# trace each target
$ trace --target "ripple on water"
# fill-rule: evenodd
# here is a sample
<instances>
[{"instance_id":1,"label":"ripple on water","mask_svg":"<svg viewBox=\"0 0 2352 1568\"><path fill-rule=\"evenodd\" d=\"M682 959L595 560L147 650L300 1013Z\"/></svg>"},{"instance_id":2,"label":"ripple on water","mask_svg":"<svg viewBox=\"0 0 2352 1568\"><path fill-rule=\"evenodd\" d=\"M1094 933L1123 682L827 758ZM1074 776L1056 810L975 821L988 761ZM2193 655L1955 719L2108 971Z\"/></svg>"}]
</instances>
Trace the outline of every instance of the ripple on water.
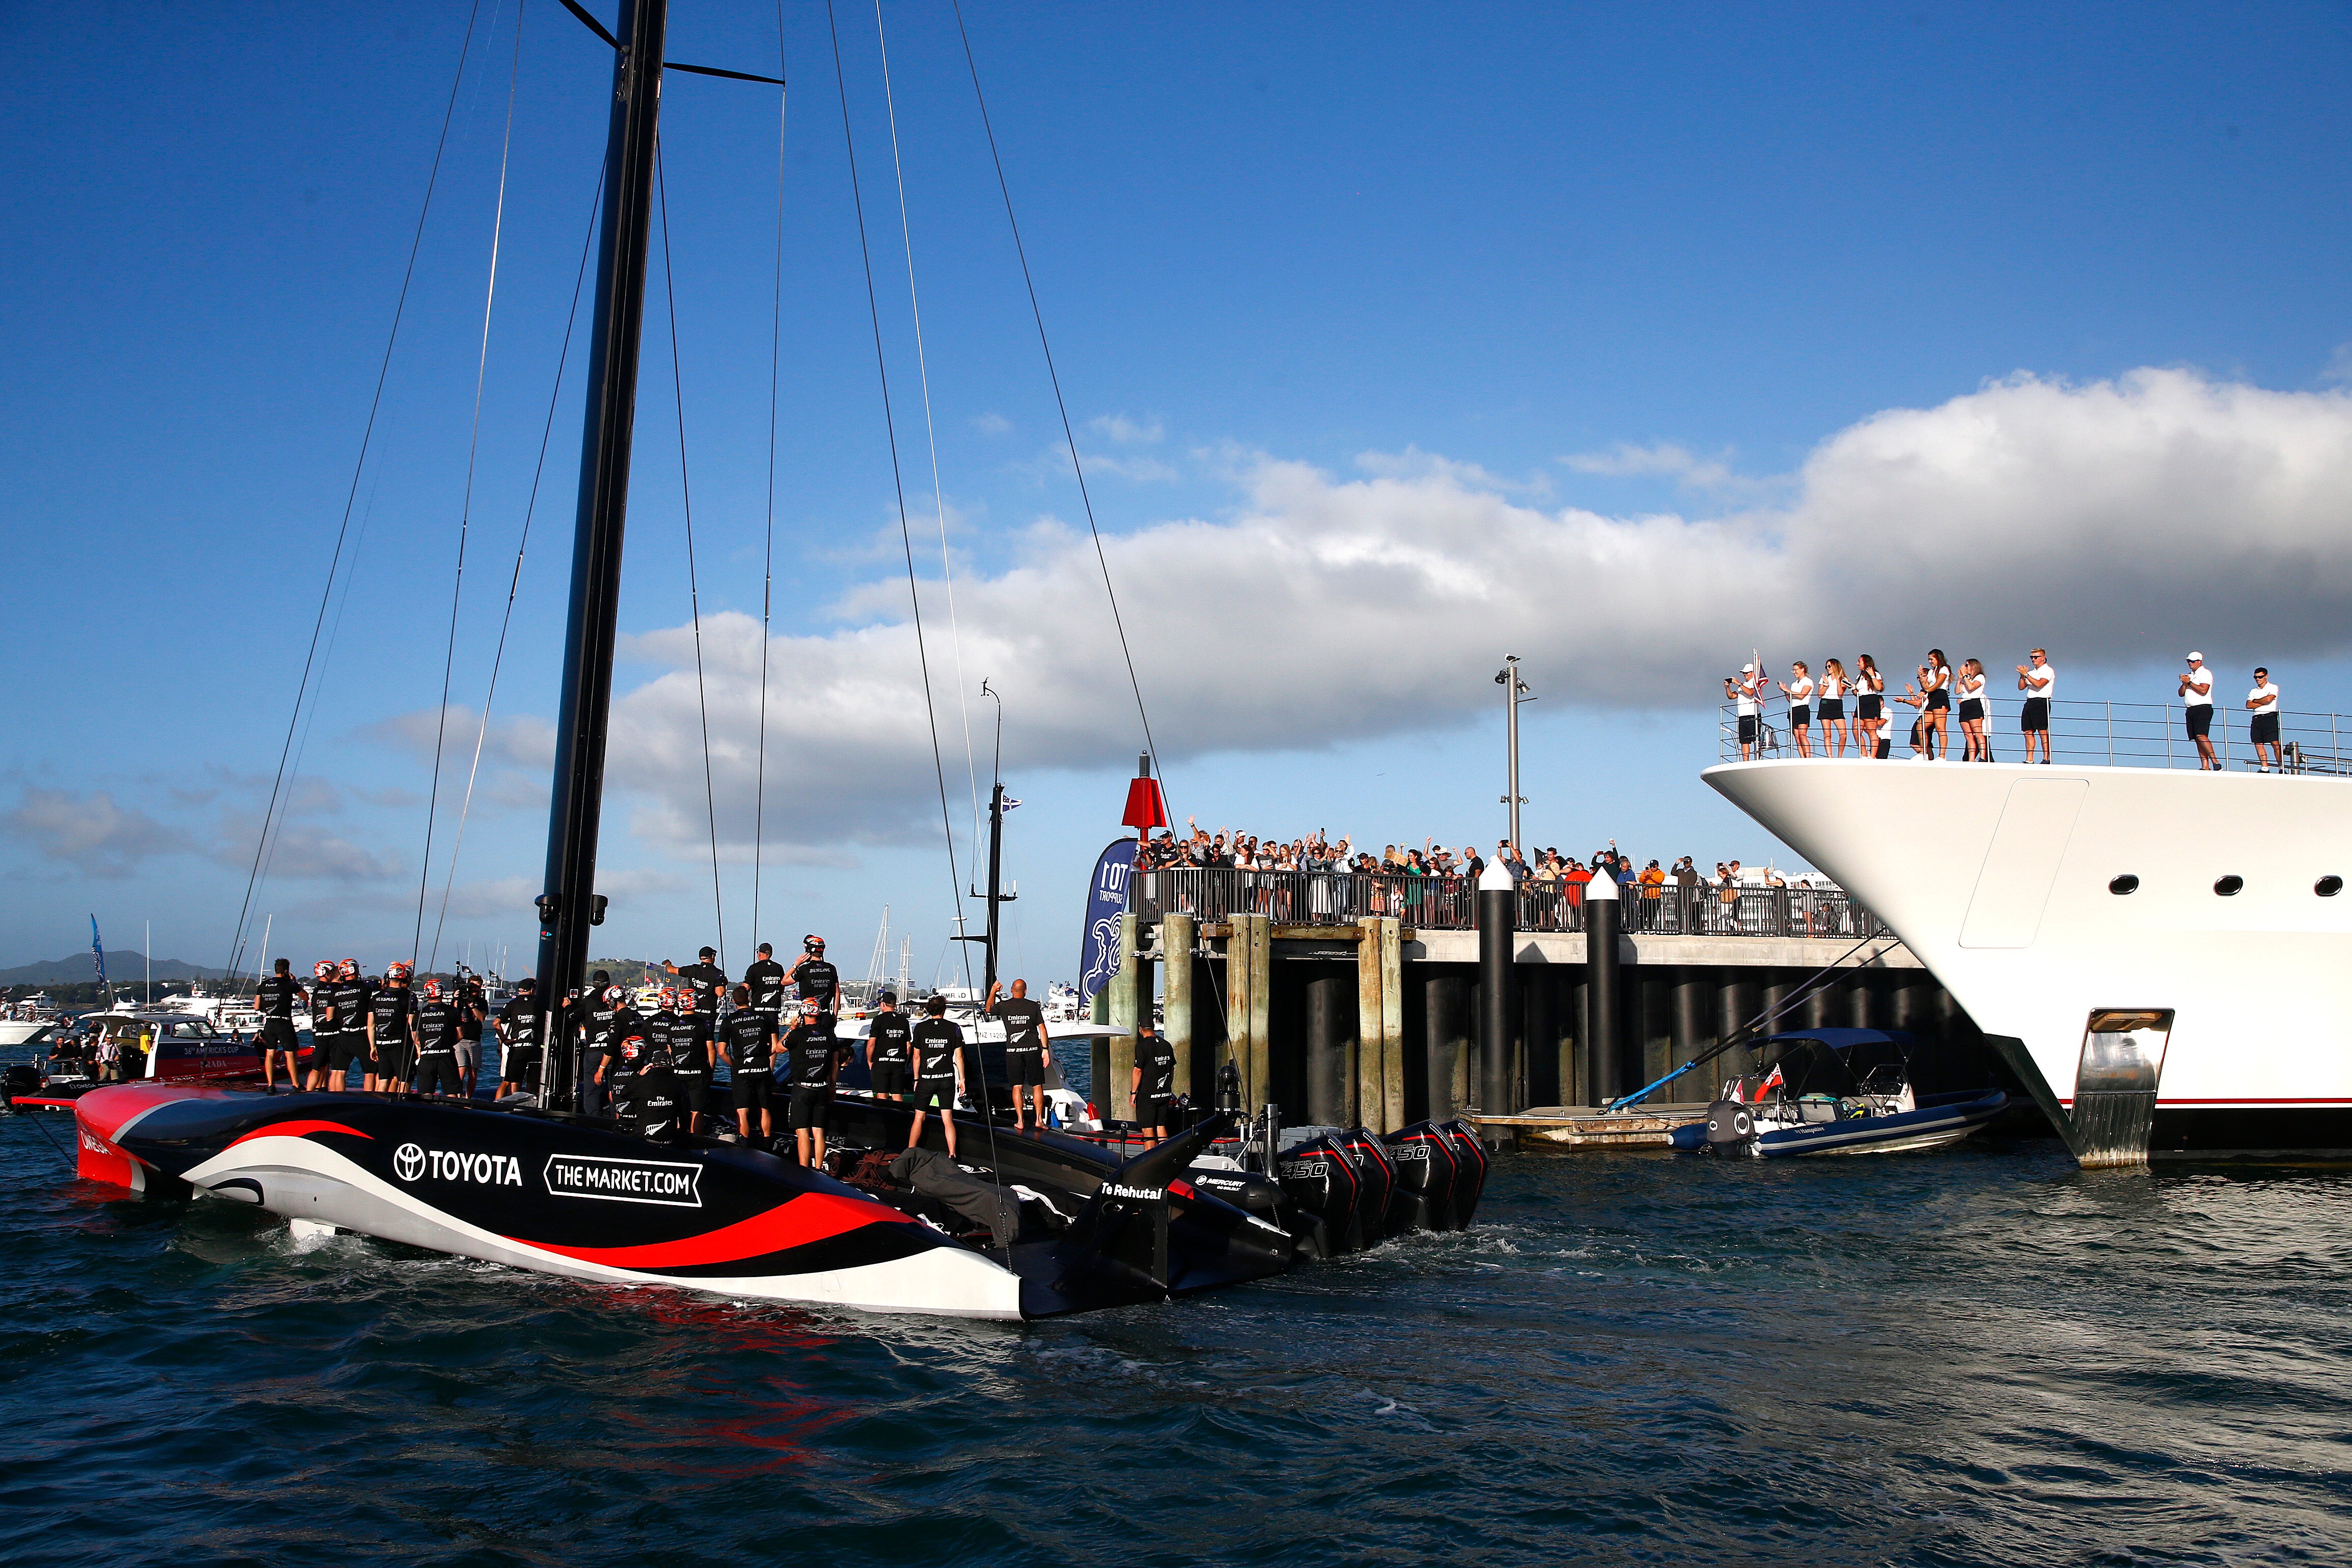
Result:
<instances>
[{"instance_id":1,"label":"ripple on water","mask_svg":"<svg viewBox=\"0 0 2352 1568\"><path fill-rule=\"evenodd\" d=\"M1027 1327L898 1320L712 1300L662 1289L604 1290L350 1237L300 1241L249 1209L126 1204L59 1178L57 1154L22 1121L0 1120L0 1163L16 1196L0 1220L0 1557L9 1562L628 1562L709 1558L961 1563L2338 1563L2352 1555L2345 1478L2352 1407L2352 1241L2346 1177L2327 1171L2088 1176L2035 1145L1885 1162L1726 1163L1642 1156L1514 1156L1497 1162L1478 1229L1405 1239L1265 1285L1180 1304Z\"/></svg>"}]
</instances>

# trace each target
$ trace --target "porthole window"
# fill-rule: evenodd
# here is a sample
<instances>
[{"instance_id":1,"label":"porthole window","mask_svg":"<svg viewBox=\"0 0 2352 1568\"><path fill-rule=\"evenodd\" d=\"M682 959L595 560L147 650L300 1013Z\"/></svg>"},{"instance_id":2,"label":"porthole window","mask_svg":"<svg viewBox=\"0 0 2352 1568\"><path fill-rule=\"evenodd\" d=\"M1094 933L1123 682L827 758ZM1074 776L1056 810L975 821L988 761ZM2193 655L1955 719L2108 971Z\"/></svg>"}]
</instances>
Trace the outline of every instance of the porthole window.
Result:
<instances>
[{"instance_id":1,"label":"porthole window","mask_svg":"<svg viewBox=\"0 0 2352 1568\"><path fill-rule=\"evenodd\" d=\"M2215 882L2213 889L2218 896L2228 897L2234 896L2242 890L2243 886L2243 879L2236 875L2228 875L2220 879Z\"/></svg>"},{"instance_id":2,"label":"porthole window","mask_svg":"<svg viewBox=\"0 0 2352 1568\"><path fill-rule=\"evenodd\" d=\"M2129 895L2138 889L2140 879L2137 876L2129 874L2118 875L2111 880L2108 886L2111 893L2119 896Z\"/></svg>"},{"instance_id":3,"label":"porthole window","mask_svg":"<svg viewBox=\"0 0 2352 1568\"><path fill-rule=\"evenodd\" d=\"M2344 879L2340 876L2331 874L2321 878L2315 883L2314 891L2318 897L2330 898L2336 896L2344 888Z\"/></svg>"}]
</instances>

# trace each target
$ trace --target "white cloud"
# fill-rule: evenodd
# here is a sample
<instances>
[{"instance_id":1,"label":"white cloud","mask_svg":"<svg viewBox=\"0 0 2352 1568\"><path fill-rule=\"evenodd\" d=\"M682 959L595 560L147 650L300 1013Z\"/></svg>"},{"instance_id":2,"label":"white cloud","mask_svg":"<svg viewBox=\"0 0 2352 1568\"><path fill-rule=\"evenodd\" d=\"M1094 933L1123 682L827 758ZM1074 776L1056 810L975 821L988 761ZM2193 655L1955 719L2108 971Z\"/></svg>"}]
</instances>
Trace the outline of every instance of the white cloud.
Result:
<instances>
[{"instance_id":1,"label":"white cloud","mask_svg":"<svg viewBox=\"0 0 2352 1568\"><path fill-rule=\"evenodd\" d=\"M0 819L0 826L51 858L66 861L89 876L111 879L129 876L144 858L189 847L185 836L136 809L121 805L108 791L79 792L26 785L17 806Z\"/></svg>"},{"instance_id":2,"label":"white cloud","mask_svg":"<svg viewBox=\"0 0 2352 1568\"><path fill-rule=\"evenodd\" d=\"M1154 444L1162 439L1165 434L1163 423L1157 416L1142 422L1121 414L1096 417L1087 421L1086 427L1120 445Z\"/></svg>"},{"instance_id":3,"label":"white cloud","mask_svg":"<svg viewBox=\"0 0 2352 1568\"><path fill-rule=\"evenodd\" d=\"M991 436L1000 436L1009 433L1014 426L1010 419L992 410L974 416L971 422L973 427L983 434Z\"/></svg>"},{"instance_id":4,"label":"white cloud","mask_svg":"<svg viewBox=\"0 0 2352 1568\"><path fill-rule=\"evenodd\" d=\"M1873 651L1897 670L1932 642L2000 668L2039 642L2076 668L2216 644L2273 662L2352 644L2341 602L2352 563L2352 394L2274 393L2174 369L2080 386L2019 375L1929 409L1888 411L1833 435L1809 456L1782 505L1707 517L1622 517L1527 504L1476 467L1423 455L1370 462L1349 480L1301 463L1227 454L1239 504L1220 521L1173 520L1104 540L1163 759L1301 748L1458 723L1486 713L1497 659L1518 653L1538 691L1566 706L1685 707L1712 703L1727 661L1758 645L1770 660ZM845 597L844 630L772 640L765 831L772 857L837 859L847 847L936 832L937 784L903 584L880 581ZM958 576L962 669L1006 696L1006 759L1015 769L1122 767L1140 739L1091 542L1085 531L1041 522L1015 537L1021 558L1000 574ZM608 776L635 798L634 829L682 859L709 854L702 749L690 633L674 627L632 639L632 655L668 668L614 705ZM721 853L747 854L751 833L761 642L755 619L723 614L703 624ZM934 584L923 596L952 816L968 816L944 597Z\"/></svg>"},{"instance_id":5,"label":"white cloud","mask_svg":"<svg viewBox=\"0 0 2352 1568\"><path fill-rule=\"evenodd\" d=\"M1730 467L1728 450L1713 458L1702 458L1674 443L1657 443L1646 446L1620 442L1605 452L1569 455L1559 460L1573 471L1599 476L1669 476L1686 488L1704 490L1754 488L1770 482L1738 476Z\"/></svg>"},{"instance_id":6,"label":"white cloud","mask_svg":"<svg viewBox=\"0 0 2352 1568\"><path fill-rule=\"evenodd\" d=\"M316 824L280 816L261 869L269 879L316 879L347 883L384 880L404 875L404 868L399 855L371 851ZM262 820L259 813L224 813L219 838L211 857L219 863L240 871L249 869Z\"/></svg>"}]
</instances>

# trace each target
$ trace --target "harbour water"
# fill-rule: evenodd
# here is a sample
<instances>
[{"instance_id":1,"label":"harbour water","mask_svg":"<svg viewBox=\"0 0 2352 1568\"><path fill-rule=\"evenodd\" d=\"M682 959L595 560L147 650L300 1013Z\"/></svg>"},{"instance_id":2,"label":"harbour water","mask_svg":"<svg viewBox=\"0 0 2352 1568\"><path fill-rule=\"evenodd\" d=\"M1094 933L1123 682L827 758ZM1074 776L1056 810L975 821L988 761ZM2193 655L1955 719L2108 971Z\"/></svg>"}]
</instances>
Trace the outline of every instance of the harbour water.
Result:
<instances>
[{"instance_id":1,"label":"harbour water","mask_svg":"<svg viewBox=\"0 0 2352 1568\"><path fill-rule=\"evenodd\" d=\"M1212 1299L1024 1327L863 1318L588 1288L345 1237L305 1246L265 1216L222 1203L142 1205L71 1181L68 1119L0 1118L0 1562L31 1563L812 1562L815 1563L2219 1563L2344 1561L2352 1554L2352 1176L2324 1169L2083 1173L2052 1143L1870 1160L1762 1163L1627 1153L1502 1157L1476 1230L1417 1237Z\"/></svg>"}]
</instances>

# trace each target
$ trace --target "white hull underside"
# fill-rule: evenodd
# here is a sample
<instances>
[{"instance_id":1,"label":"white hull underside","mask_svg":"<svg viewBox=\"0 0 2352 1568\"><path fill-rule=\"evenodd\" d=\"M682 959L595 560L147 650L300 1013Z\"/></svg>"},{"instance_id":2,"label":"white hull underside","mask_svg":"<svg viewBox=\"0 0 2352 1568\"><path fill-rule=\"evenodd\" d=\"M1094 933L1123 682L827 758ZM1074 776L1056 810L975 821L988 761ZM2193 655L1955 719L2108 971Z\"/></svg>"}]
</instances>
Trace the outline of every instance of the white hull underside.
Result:
<instances>
[{"instance_id":1,"label":"white hull underside","mask_svg":"<svg viewBox=\"0 0 2352 1568\"><path fill-rule=\"evenodd\" d=\"M1812 759L1724 764L1705 771L1705 780L1882 918L1988 1034L2019 1039L2059 1103L2071 1107L2087 1020L2097 1010L2168 1008L2175 1014L2157 1099L2158 1115L2251 1122L2315 1124L2312 1112L2352 1112L2352 895L2318 897L2314 887L2325 876L2352 877L2352 779L2126 769ZM2139 879L2135 891L2118 896L2109 885L2125 875ZM2234 897L2214 890L2225 876L2243 879Z\"/></svg>"}]
</instances>

